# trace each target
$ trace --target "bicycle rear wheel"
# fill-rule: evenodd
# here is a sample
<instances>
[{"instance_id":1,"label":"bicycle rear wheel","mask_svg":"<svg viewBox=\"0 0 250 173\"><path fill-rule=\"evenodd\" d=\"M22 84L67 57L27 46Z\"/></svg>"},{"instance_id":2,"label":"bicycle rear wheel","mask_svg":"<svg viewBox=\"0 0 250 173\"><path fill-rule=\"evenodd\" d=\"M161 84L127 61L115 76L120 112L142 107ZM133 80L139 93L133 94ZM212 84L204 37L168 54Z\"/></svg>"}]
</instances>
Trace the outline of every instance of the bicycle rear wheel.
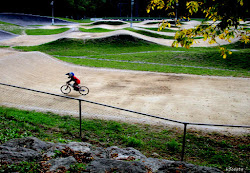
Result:
<instances>
[{"instance_id":1,"label":"bicycle rear wheel","mask_svg":"<svg viewBox=\"0 0 250 173\"><path fill-rule=\"evenodd\" d=\"M62 85L60 89L63 94L67 94L71 92L71 88L67 85L63 85L63 87Z\"/></svg>"},{"instance_id":2,"label":"bicycle rear wheel","mask_svg":"<svg viewBox=\"0 0 250 173\"><path fill-rule=\"evenodd\" d=\"M89 93L89 89L85 86L80 86L79 93L83 95L87 95Z\"/></svg>"}]
</instances>

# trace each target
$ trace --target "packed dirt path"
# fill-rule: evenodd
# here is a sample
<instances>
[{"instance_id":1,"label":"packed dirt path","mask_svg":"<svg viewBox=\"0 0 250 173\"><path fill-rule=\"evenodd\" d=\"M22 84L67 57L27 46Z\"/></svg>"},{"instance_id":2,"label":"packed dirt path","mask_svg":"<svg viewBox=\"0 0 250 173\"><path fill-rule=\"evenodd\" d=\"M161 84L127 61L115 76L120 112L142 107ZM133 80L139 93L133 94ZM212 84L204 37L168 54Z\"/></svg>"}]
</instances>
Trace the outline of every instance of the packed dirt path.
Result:
<instances>
[{"instance_id":1,"label":"packed dirt path","mask_svg":"<svg viewBox=\"0 0 250 173\"><path fill-rule=\"evenodd\" d=\"M82 96L73 90L68 96L79 98L145 113L176 120L189 122L221 124L244 125L250 125L250 78L217 77L160 73L133 71L117 70L101 68L94 68L79 66L63 62L50 56L40 52L19 52L14 50L1 48L0 51L0 70L1 78L0 82L29 88L57 94L61 94L60 87L68 80L65 73L73 71L77 77L81 79L82 85L86 85L90 89L90 93L86 96ZM43 111L48 111L63 114L78 115L78 102L58 97L51 96L13 88L0 85L0 105L12 106L27 109ZM129 122L156 124L164 124L164 121L143 116L114 110L87 103L83 103L83 117L93 118L110 119ZM232 132L243 131L249 133L249 129L238 129L226 129ZM211 129L211 127L205 127L205 129Z\"/></svg>"}]
</instances>

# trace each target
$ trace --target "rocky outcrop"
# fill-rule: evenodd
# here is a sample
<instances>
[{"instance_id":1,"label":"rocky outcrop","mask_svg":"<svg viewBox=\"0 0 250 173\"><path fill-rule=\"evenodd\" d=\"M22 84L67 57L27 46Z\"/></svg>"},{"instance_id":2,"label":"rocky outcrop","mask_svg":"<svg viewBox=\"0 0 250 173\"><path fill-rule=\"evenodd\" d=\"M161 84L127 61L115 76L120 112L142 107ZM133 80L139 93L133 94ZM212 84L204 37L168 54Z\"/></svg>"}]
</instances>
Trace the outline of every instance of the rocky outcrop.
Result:
<instances>
[{"instance_id":1,"label":"rocky outcrop","mask_svg":"<svg viewBox=\"0 0 250 173\"><path fill-rule=\"evenodd\" d=\"M130 173L144 173L155 172L159 173L176 172L197 172L195 173L205 172L214 173L223 172L216 168L198 166L183 162L166 160L162 159L148 158L139 151L133 148L119 148L115 146L106 148L99 147L95 147L88 143L82 142L71 142L67 144L45 142L33 137L26 137L28 138L14 139L0 145L0 159L2 163L6 164L6 163L10 164L25 161L32 161L41 162L48 168L48 172L56 172L61 169L65 171L70 168L70 165L78 163L85 163L87 166L83 172L103 173L109 172Z\"/></svg>"}]
</instances>

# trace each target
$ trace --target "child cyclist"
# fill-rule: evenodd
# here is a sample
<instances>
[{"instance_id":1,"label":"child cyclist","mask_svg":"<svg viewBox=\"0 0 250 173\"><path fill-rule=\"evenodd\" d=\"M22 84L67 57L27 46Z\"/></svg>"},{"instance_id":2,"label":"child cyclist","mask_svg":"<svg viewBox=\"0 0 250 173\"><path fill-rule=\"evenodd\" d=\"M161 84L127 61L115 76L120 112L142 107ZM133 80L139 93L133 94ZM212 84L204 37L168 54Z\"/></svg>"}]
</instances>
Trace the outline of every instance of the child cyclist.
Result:
<instances>
[{"instance_id":1,"label":"child cyclist","mask_svg":"<svg viewBox=\"0 0 250 173\"><path fill-rule=\"evenodd\" d=\"M69 84L71 81L74 81L73 87L75 90L79 90L79 88L80 80L76 77L75 76L73 72L69 72L71 73L64 74L69 76L67 77L71 79L65 83Z\"/></svg>"}]
</instances>

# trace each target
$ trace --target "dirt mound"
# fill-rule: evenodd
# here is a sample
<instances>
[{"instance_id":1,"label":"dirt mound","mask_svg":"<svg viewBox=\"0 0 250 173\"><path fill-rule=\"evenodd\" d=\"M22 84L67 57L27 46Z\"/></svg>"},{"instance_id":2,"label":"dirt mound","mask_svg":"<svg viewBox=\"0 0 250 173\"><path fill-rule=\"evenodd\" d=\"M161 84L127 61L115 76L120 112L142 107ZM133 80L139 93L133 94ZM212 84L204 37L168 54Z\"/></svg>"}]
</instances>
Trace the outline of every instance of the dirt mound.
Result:
<instances>
[{"instance_id":1,"label":"dirt mound","mask_svg":"<svg viewBox=\"0 0 250 173\"><path fill-rule=\"evenodd\" d=\"M98 68L81 67L63 62L40 52L19 52L6 49L0 49L0 64L1 82L49 92L53 93L60 94L60 86L68 80L65 75L68 72L73 71L81 79L82 83L90 88L90 94L84 97L76 92L71 92L68 96L80 98L145 113L181 121L203 123L227 124L240 125L249 125L250 119L249 115L250 109L249 105L250 87L250 79L243 78L215 77L188 75L182 75L146 72L129 71ZM48 111L65 114L77 115L78 111L78 103L76 102L60 98L0 86L0 105L14 106L26 109L33 109L41 111ZM165 122L159 120L106 108L88 103L83 103L83 117L110 119L119 120L127 122L137 122L153 124L164 124Z\"/></svg>"}]
</instances>

